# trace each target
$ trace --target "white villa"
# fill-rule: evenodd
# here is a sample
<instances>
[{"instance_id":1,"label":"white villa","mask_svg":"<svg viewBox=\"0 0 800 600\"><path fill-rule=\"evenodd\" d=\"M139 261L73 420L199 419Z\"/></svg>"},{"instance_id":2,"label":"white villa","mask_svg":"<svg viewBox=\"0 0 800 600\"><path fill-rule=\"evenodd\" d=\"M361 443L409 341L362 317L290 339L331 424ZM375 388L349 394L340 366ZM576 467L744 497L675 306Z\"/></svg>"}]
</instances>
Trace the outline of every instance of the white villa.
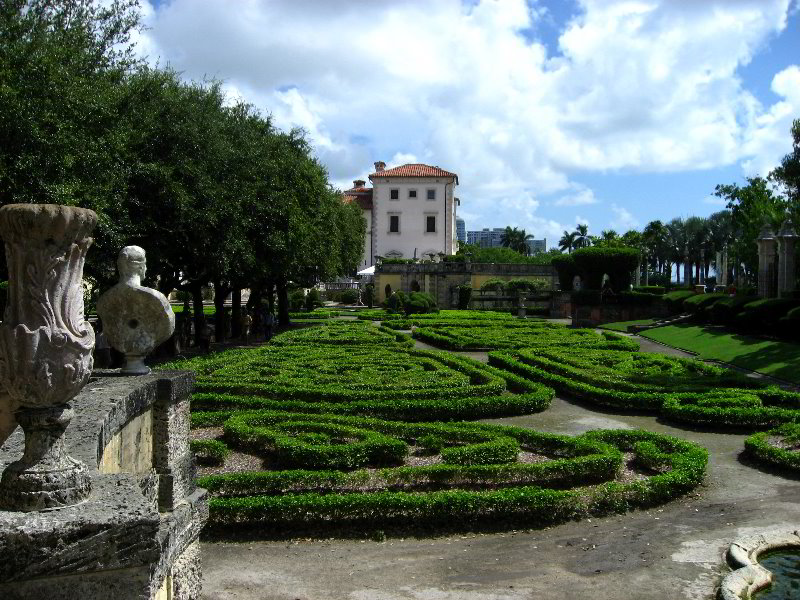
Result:
<instances>
[{"instance_id":1,"label":"white villa","mask_svg":"<svg viewBox=\"0 0 800 600\"><path fill-rule=\"evenodd\" d=\"M372 187L365 187L365 180L355 180L353 188L344 192L346 202L357 202L361 207L367 223L367 232L363 257L359 270L375 265L375 256L389 258L421 258L430 253L454 254L458 246L456 227L456 207L460 202L454 195L455 187L458 183L458 176L439 167L422 164L408 164L385 170L385 162L375 162L375 172L369 175Z\"/></svg>"}]
</instances>

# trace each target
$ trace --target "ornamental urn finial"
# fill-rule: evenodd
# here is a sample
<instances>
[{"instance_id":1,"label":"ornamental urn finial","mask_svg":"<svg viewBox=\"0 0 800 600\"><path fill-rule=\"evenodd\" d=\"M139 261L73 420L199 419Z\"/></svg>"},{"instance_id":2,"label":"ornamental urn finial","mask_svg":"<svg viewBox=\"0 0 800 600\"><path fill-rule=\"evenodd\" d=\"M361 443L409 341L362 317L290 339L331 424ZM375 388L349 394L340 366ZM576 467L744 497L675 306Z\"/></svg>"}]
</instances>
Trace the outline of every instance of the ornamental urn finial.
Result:
<instances>
[{"instance_id":1,"label":"ornamental urn finial","mask_svg":"<svg viewBox=\"0 0 800 600\"><path fill-rule=\"evenodd\" d=\"M145 357L157 346L165 341L172 335L175 325L174 313L165 296L158 291L140 284L146 273L146 253L140 246L126 246L120 251L117 262L119 274L119 282L99 298L97 305L98 315L103 323L103 329L112 347L125 354L126 362L121 370L123 374L136 375L147 374L151 371L144 363Z\"/></svg>"},{"instance_id":2,"label":"ornamental urn finial","mask_svg":"<svg viewBox=\"0 0 800 600\"><path fill-rule=\"evenodd\" d=\"M74 413L69 403L86 384L91 374L94 331L84 318L82 275L86 254L93 240L89 235L97 223L97 215L91 210L59 205L14 204L0 208L0 235L4 239L9 273L8 300L4 319L0 327L0 386L16 408L15 415L25 434L24 456L6 468L0 481L0 509L26 511L55 508L75 504L86 498L90 490L90 479L85 465L67 455L62 436Z\"/></svg>"}]
</instances>

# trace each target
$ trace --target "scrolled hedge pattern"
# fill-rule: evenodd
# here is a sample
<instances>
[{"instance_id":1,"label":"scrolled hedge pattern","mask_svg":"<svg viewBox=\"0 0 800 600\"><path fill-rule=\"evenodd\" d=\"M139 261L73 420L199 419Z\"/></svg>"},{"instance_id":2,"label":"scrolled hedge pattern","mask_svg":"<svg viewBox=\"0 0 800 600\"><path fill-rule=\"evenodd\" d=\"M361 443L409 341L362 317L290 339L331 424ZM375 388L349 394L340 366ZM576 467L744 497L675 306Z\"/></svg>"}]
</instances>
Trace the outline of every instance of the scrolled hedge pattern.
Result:
<instances>
[{"instance_id":1,"label":"scrolled hedge pattern","mask_svg":"<svg viewBox=\"0 0 800 600\"><path fill-rule=\"evenodd\" d=\"M593 329L571 329L560 324L544 321L516 321L499 327L495 324L477 321L473 323L460 323L455 325L435 323L429 326L422 326L414 331L414 337L432 345L443 348L462 351L471 350L487 350L529 348L539 348L563 346L582 349L638 350L639 344L634 340L608 332L597 334Z\"/></svg>"},{"instance_id":2,"label":"scrolled hedge pattern","mask_svg":"<svg viewBox=\"0 0 800 600\"><path fill-rule=\"evenodd\" d=\"M746 454L758 461L800 473L800 423L787 423L769 431L756 433L746 439L744 443Z\"/></svg>"},{"instance_id":3,"label":"scrolled hedge pattern","mask_svg":"<svg viewBox=\"0 0 800 600\"><path fill-rule=\"evenodd\" d=\"M642 353L585 350L577 354L560 348L541 348L534 351L525 349L514 352L492 352L489 356L490 364L552 387L561 393L590 402L621 409L659 413L673 420L697 425L757 429L800 420L800 394L766 386L762 383L725 369L690 359Z\"/></svg>"},{"instance_id":4,"label":"scrolled hedge pattern","mask_svg":"<svg viewBox=\"0 0 800 600\"><path fill-rule=\"evenodd\" d=\"M375 343L374 325L350 322L342 327L325 325L300 331L332 328L338 337L350 342L340 344L329 342L333 338L328 331L319 336L298 336L294 332L276 337L278 344L193 359L180 363L173 363L169 367L192 368L198 373L192 401L193 410L245 410L262 409L369 416L410 421L473 419L524 414L540 411L548 407L554 393L552 389L469 359L442 352L414 350L393 341L395 335L410 341L404 334L379 332L383 344ZM361 345L356 342L362 333L368 342Z\"/></svg>"},{"instance_id":5,"label":"scrolled hedge pattern","mask_svg":"<svg viewBox=\"0 0 800 600\"><path fill-rule=\"evenodd\" d=\"M454 525L458 530L486 520L514 521L533 526L660 503L688 491L702 480L708 455L700 446L645 431L598 431L574 437L540 433L522 428L471 423L411 423L332 415L300 415L276 411L257 411L230 415L224 426L227 443L253 450L253 431L240 431L242 423L249 427L292 421L315 425L317 430L336 431L356 430L395 439L398 448L414 446L440 453L441 463L422 466L381 467L381 459L357 470L332 470L323 451L315 468L234 473L201 477L197 483L211 492L211 523L217 526L258 525L288 532L299 526L321 527L360 524L387 526ZM646 474L643 480L625 484L613 481L622 466L622 452L630 452ZM520 450L546 455L546 461L529 463L519 462L515 456ZM219 424L218 416L193 415L194 424ZM259 446L269 459L275 456L273 446ZM316 439L317 446L324 446L323 439Z\"/></svg>"}]
</instances>

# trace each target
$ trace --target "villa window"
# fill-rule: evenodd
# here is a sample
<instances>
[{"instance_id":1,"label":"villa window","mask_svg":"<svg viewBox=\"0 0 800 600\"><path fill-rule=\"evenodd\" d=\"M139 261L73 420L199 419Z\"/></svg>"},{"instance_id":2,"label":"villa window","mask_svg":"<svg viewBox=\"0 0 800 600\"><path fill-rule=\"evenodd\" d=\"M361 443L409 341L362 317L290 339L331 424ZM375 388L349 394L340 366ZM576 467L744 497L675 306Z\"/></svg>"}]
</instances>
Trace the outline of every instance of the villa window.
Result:
<instances>
[{"instance_id":1,"label":"villa window","mask_svg":"<svg viewBox=\"0 0 800 600\"><path fill-rule=\"evenodd\" d=\"M408 193L408 197L411 198L416 199L417 197L417 190L415 189L410 189Z\"/></svg>"},{"instance_id":2,"label":"villa window","mask_svg":"<svg viewBox=\"0 0 800 600\"><path fill-rule=\"evenodd\" d=\"M426 216L426 233L436 233L436 216L432 215L428 215L430 216Z\"/></svg>"},{"instance_id":3,"label":"villa window","mask_svg":"<svg viewBox=\"0 0 800 600\"><path fill-rule=\"evenodd\" d=\"M436 190L434 189L427 189L427 200L435 200L436 198Z\"/></svg>"},{"instance_id":4,"label":"villa window","mask_svg":"<svg viewBox=\"0 0 800 600\"><path fill-rule=\"evenodd\" d=\"M389 219L389 233L399 233L400 231L399 219L399 215L390 215Z\"/></svg>"},{"instance_id":5,"label":"villa window","mask_svg":"<svg viewBox=\"0 0 800 600\"><path fill-rule=\"evenodd\" d=\"M390 189L390 199L393 200L398 200L399 198L399 189Z\"/></svg>"}]
</instances>

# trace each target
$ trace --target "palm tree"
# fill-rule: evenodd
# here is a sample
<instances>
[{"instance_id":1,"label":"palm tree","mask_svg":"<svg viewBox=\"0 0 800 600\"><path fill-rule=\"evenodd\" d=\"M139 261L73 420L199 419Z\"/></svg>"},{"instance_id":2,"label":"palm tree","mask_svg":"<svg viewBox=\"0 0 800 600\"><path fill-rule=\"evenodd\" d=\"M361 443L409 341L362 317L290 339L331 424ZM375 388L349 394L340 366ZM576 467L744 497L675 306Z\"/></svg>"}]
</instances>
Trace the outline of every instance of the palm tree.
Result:
<instances>
[{"instance_id":1,"label":"palm tree","mask_svg":"<svg viewBox=\"0 0 800 600\"><path fill-rule=\"evenodd\" d=\"M516 227L507 226L501 237L501 243L504 247L508 247L522 254L527 256L529 252L528 240L534 239L532 235L526 233L524 229L520 230Z\"/></svg>"},{"instance_id":2,"label":"palm tree","mask_svg":"<svg viewBox=\"0 0 800 600\"><path fill-rule=\"evenodd\" d=\"M670 261L676 264L677 276L676 283L681 284L680 268L684 261L684 255L687 244L687 237L683 219L678 217L671 220L666 226L667 233L666 242L668 249Z\"/></svg>"},{"instance_id":3,"label":"palm tree","mask_svg":"<svg viewBox=\"0 0 800 600\"><path fill-rule=\"evenodd\" d=\"M659 220L654 220L647 224L644 229L642 235L644 248L656 271L666 275L671 272L671 261L667 241L668 232L663 223Z\"/></svg>"},{"instance_id":4,"label":"palm tree","mask_svg":"<svg viewBox=\"0 0 800 600\"><path fill-rule=\"evenodd\" d=\"M577 224L575 232L575 239L573 245L574 248L588 247L591 243L591 239L588 232L588 225L584 224Z\"/></svg>"},{"instance_id":5,"label":"palm tree","mask_svg":"<svg viewBox=\"0 0 800 600\"><path fill-rule=\"evenodd\" d=\"M559 248L562 252L566 250L570 254L575 245L576 232L569 232L565 230L561 238L558 243L559 244Z\"/></svg>"}]
</instances>

